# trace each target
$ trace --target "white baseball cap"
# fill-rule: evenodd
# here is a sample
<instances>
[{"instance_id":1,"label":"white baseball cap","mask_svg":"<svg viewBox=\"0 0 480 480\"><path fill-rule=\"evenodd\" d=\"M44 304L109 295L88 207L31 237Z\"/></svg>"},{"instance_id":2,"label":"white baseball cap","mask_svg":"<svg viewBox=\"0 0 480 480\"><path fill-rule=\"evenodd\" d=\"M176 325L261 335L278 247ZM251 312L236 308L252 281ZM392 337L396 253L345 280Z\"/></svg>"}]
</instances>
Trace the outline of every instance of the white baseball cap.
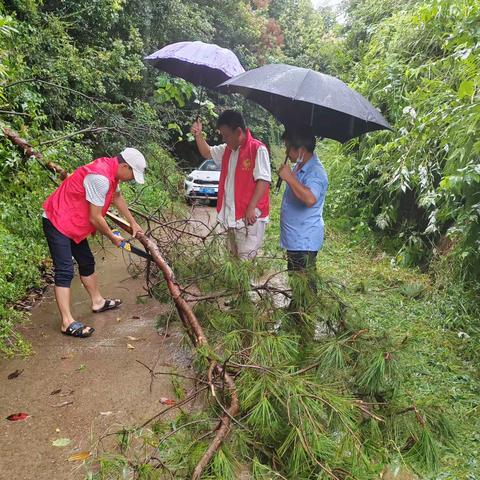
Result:
<instances>
[{"instance_id":1,"label":"white baseball cap","mask_svg":"<svg viewBox=\"0 0 480 480\"><path fill-rule=\"evenodd\" d=\"M132 168L134 176L135 181L140 184L145 184L144 175L146 166L146 162L145 158L141 152L134 148L125 148L120 154L124 161Z\"/></svg>"}]
</instances>

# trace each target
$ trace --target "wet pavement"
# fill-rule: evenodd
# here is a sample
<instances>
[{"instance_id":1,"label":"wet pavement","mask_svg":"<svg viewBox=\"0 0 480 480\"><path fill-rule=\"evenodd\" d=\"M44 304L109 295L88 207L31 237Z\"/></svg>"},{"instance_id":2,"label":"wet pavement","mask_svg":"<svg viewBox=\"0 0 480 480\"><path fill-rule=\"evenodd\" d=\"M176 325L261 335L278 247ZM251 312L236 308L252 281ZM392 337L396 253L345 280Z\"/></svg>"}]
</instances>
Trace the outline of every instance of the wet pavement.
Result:
<instances>
[{"instance_id":1,"label":"wet pavement","mask_svg":"<svg viewBox=\"0 0 480 480\"><path fill-rule=\"evenodd\" d=\"M72 286L72 307L75 318L96 328L94 335L86 339L67 337L60 333L60 324L52 289L48 289L43 299L32 311L31 318L19 330L32 345L34 353L26 359L0 359L0 479L30 480L85 479L85 467L82 461L67 461L73 454L84 451L95 452L99 437L106 433L116 431L123 425L138 425L165 408L159 401L160 397L174 398L169 376L157 377L151 387L150 374L137 360L151 366L156 365L156 371L185 370L189 360L182 349L181 332L173 330L167 338L155 330L156 318L170 308L144 296L144 278L133 279L128 275L126 265L120 252L112 247L96 253L98 280L103 295L110 298L121 298L124 303L119 309L92 315L88 296L77 276ZM31 417L26 420L14 422L6 420L7 415L26 411ZM53 441L66 438L71 442L65 447L52 446ZM6 378L16 370L24 370L16 379ZM115 437L111 436L105 442L113 442Z\"/></svg>"}]
</instances>

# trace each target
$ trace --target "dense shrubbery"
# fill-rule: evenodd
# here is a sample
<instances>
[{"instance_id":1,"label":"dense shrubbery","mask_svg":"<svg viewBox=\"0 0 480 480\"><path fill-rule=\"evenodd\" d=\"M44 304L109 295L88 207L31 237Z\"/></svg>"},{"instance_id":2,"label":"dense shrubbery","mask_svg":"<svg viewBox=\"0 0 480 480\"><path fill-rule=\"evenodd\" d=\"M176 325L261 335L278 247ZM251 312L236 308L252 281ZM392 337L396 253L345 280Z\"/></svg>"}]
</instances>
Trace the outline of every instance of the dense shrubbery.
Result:
<instances>
[{"instance_id":1,"label":"dense shrubbery","mask_svg":"<svg viewBox=\"0 0 480 480\"><path fill-rule=\"evenodd\" d=\"M432 0L416 3L370 26L363 55L354 69L356 87L383 109L394 127L394 132L371 135L359 143L354 141L346 149L350 167L344 178L345 182L339 187L344 198L339 208L349 205L348 215L397 240L398 260L405 264L417 264L438 253L444 253L452 249L463 274L478 279L480 261L480 142L479 135L480 107L479 103L480 71L479 29L480 11L478 2L467 0L456 1Z\"/></svg>"}]
</instances>

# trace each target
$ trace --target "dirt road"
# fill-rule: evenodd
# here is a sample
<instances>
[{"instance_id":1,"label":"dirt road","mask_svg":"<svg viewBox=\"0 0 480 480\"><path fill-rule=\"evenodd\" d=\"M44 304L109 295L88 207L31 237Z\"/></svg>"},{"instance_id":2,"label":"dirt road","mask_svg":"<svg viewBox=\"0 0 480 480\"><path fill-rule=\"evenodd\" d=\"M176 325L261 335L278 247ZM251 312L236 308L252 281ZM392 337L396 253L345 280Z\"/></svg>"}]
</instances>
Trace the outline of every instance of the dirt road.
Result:
<instances>
[{"instance_id":1,"label":"dirt road","mask_svg":"<svg viewBox=\"0 0 480 480\"><path fill-rule=\"evenodd\" d=\"M139 424L164 408L159 401L160 397L174 398L169 378L165 376L156 379L150 393L150 374L137 360L150 365L156 363L156 369L166 371L170 368L186 368L188 361L180 346L180 332L174 333L166 339L155 330L156 317L170 307L160 305L156 300L138 297L144 294L143 279L129 278L123 258L115 248L96 254L98 272L102 293L109 298L122 298L123 304L120 309L100 314L91 314L88 297L77 276L72 287L73 309L76 318L96 328L94 335L86 340L62 336L59 330L59 321L52 289L47 291L44 299L33 309L31 318L20 330L31 343L35 353L25 359L0 360L0 480L58 480L84 478L85 468L82 462L69 462L68 458L74 453L82 451L94 451L99 437L124 425ZM24 421L11 422L5 419L9 414L27 412L31 417ZM69 439L70 443L62 448L51 443L60 439ZM14 370L24 370L16 379L6 379Z\"/></svg>"}]
</instances>

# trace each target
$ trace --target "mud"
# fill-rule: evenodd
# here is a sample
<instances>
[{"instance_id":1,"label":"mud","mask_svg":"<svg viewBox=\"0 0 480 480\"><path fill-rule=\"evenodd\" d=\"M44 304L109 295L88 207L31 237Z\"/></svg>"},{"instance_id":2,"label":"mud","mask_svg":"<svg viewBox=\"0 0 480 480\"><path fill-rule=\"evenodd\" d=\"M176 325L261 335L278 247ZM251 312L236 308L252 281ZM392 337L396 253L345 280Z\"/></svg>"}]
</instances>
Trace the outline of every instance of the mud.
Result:
<instances>
[{"instance_id":1,"label":"mud","mask_svg":"<svg viewBox=\"0 0 480 480\"><path fill-rule=\"evenodd\" d=\"M157 377L151 386L150 373L137 360L162 371L185 371L190 360L184 350L180 330L171 329L168 337L156 331L156 318L170 308L144 296L144 278L131 279L122 256L113 246L96 252L98 278L103 295L110 298L121 298L124 303L119 309L99 314L92 314L88 296L77 276L72 286L73 311L76 319L96 328L94 335L86 340L62 336L52 288L48 288L41 302L32 309L30 320L19 330L32 345L34 353L26 359L0 360L0 479L32 480L73 479L85 478L85 465L81 462L69 462L68 458L73 454L82 451L96 452L99 438L106 433L116 431L123 425L137 425L151 417L164 408L159 401L160 397L174 398L169 376ZM12 422L5 419L9 414L27 412L31 417L24 421ZM62 448L53 446L52 441L67 437L72 443ZM24 370L16 379L6 378L16 370ZM105 441L115 441L112 436Z\"/></svg>"}]
</instances>

